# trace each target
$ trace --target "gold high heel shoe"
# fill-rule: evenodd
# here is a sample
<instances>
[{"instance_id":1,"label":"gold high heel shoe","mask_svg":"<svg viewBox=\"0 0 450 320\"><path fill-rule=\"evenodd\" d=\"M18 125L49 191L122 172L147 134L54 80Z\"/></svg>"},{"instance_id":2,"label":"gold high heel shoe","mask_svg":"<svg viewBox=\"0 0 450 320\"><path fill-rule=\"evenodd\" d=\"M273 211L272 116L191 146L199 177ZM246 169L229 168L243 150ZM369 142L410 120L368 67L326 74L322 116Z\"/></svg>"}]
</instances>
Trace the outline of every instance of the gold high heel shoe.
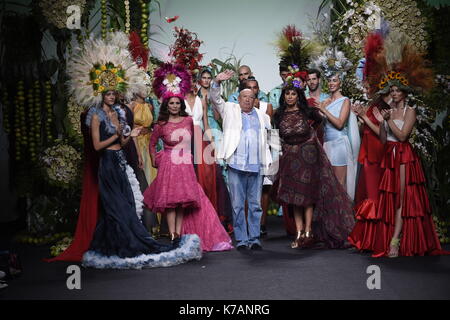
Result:
<instances>
[{"instance_id":1,"label":"gold high heel shoe","mask_svg":"<svg viewBox=\"0 0 450 320\"><path fill-rule=\"evenodd\" d=\"M302 244L304 237L304 232L302 229L301 231L297 231L297 235L295 239L291 244L291 248L296 249L296 248L300 248L302 245Z\"/></svg>"}]
</instances>

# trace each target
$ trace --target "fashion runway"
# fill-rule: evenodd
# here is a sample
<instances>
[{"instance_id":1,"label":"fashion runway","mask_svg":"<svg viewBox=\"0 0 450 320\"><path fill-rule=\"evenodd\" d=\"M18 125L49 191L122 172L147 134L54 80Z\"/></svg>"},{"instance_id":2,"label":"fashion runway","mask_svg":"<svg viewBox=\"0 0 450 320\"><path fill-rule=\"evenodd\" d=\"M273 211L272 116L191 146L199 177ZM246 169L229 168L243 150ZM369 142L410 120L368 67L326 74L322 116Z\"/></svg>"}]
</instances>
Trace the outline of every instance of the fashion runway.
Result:
<instances>
[{"instance_id":1,"label":"fashion runway","mask_svg":"<svg viewBox=\"0 0 450 320\"><path fill-rule=\"evenodd\" d=\"M282 218L270 216L268 220L268 236L262 241L263 251L234 251L206 253L201 260L188 263L174 267L139 270L105 270L81 268L81 289L68 290L66 283L69 276L66 272L71 263L62 262L46 263L41 260L48 257L48 247L21 246L18 251L22 261L23 273L19 278L9 281L9 287L0 292L0 299L100 299L201 300L222 299L226 300L331 299L450 299L450 256L382 258L371 258L369 253L361 254L353 250L296 250L289 248L290 240L285 235ZM367 273L367 268L372 265L379 266L381 289L368 290L367 279L372 275ZM448 245L442 249L450 249Z\"/></svg>"}]
</instances>

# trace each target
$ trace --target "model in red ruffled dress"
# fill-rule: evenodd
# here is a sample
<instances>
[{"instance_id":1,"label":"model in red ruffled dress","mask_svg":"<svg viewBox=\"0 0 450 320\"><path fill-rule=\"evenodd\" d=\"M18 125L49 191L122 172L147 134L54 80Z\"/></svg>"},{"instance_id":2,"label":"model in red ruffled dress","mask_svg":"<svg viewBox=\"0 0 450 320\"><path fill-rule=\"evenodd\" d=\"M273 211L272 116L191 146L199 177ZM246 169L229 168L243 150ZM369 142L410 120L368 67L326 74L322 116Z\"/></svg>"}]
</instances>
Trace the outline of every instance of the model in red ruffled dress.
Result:
<instances>
[{"instance_id":1,"label":"model in red ruffled dress","mask_svg":"<svg viewBox=\"0 0 450 320\"><path fill-rule=\"evenodd\" d=\"M391 86L391 93L395 106L391 111L381 110L381 113L386 121L380 128L380 138L385 144L381 160L381 167L382 173L378 190L378 200L374 210L368 206L366 211L360 214L357 224L349 237L349 240L356 248L373 251L373 257L380 257L385 256L392 257L403 256L448 254L442 250L434 225L427 193L425 187L425 178L420 160L408 140L416 119L415 110L407 106L405 102L405 93L396 86Z\"/></svg>"},{"instance_id":2,"label":"model in red ruffled dress","mask_svg":"<svg viewBox=\"0 0 450 320\"><path fill-rule=\"evenodd\" d=\"M373 243L375 234L373 229L376 225L374 222L380 219L377 208L377 204L379 192L379 185L383 171L381 167L381 163L383 155L384 146L379 137L380 129L380 123L383 119L379 110L389 107L381 98L366 109L358 106L354 110L364 122L363 129L362 140L358 160L361 165L358 178L355 196L356 225L349 237L350 242L356 247L361 250L370 249Z\"/></svg>"}]
</instances>

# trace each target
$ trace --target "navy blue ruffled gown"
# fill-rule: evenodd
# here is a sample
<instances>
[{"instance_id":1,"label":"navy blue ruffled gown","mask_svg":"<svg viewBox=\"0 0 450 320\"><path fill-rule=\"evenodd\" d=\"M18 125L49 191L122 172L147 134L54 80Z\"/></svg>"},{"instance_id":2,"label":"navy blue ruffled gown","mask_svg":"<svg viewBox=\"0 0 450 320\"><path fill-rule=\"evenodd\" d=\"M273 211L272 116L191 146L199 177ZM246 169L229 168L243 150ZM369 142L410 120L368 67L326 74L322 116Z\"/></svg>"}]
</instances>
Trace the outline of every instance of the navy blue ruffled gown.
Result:
<instances>
[{"instance_id":1,"label":"navy blue ruffled gown","mask_svg":"<svg viewBox=\"0 0 450 320\"><path fill-rule=\"evenodd\" d=\"M197 235L184 235L179 246L175 248L170 245L161 244L152 238L140 220L140 216L142 212L143 198L136 178L131 168L127 163L123 150L113 150L103 149L101 153L98 176L99 182L99 189L102 211L89 250L83 255L82 266L100 268L144 268L170 266L201 258L200 240ZM115 134L115 127L101 108L95 107L90 109L85 123L90 126L93 114L97 114L100 121L100 141L105 140ZM123 120L120 110L117 109L120 119Z\"/></svg>"}]
</instances>

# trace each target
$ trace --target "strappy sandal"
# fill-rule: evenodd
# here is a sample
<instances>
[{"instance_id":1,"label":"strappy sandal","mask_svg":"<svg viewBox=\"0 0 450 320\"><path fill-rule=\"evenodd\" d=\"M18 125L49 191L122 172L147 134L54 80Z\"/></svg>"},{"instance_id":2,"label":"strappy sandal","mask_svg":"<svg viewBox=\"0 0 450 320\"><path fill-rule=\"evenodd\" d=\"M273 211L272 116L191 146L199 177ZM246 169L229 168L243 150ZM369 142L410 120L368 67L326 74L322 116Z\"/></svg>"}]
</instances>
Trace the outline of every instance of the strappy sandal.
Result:
<instances>
[{"instance_id":1,"label":"strappy sandal","mask_svg":"<svg viewBox=\"0 0 450 320\"><path fill-rule=\"evenodd\" d=\"M394 258L398 257L399 254L400 240L399 238L392 238L392 239L390 243L390 250L388 256L390 258Z\"/></svg>"}]
</instances>

